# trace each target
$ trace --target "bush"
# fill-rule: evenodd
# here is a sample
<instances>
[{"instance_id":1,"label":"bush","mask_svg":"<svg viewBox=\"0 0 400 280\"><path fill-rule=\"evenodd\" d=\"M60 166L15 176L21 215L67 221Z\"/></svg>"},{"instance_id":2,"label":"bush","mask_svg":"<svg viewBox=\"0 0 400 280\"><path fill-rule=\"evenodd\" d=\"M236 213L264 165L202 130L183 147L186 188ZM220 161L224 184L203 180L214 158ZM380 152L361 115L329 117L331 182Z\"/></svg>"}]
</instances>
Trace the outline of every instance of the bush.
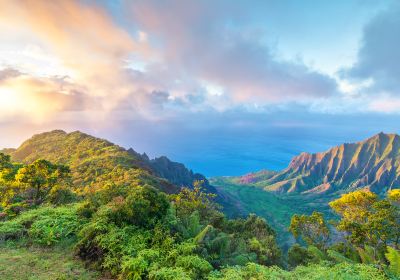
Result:
<instances>
[{"instance_id":1,"label":"bush","mask_svg":"<svg viewBox=\"0 0 400 280\"><path fill-rule=\"evenodd\" d=\"M16 203L10 204L5 207L4 210L5 215L8 219L11 218L15 217L25 210L26 210L30 207L29 206L26 202L18 202Z\"/></svg>"},{"instance_id":2,"label":"bush","mask_svg":"<svg viewBox=\"0 0 400 280\"><path fill-rule=\"evenodd\" d=\"M28 232L30 238L36 243L49 246L59 242L67 238L74 236L80 228L81 224L76 214L76 210L67 209L58 209L51 215L38 217L38 219L34 221L30 228Z\"/></svg>"},{"instance_id":3,"label":"bush","mask_svg":"<svg viewBox=\"0 0 400 280\"><path fill-rule=\"evenodd\" d=\"M291 274L292 274L293 279L302 279L306 280L321 279L338 279L361 280L382 280L386 279L385 275L375 267L371 265L357 264L342 263L330 266L326 264L317 265L317 264L306 266L300 266L295 269Z\"/></svg>"},{"instance_id":4,"label":"bush","mask_svg":"<svg viewBox=\"0 0 400 280\"><path fill-rule=\"evenodd\" d=\"M52 188L47 197L47 200L51 203L55 205L59 205L72 203L72 202L76 201L77 197L69 188L62 186L56 186Z\"/></svg>"},{"instance_id":5,"label":"bush","mask_svg":"<svg viewBox=\"0 0 400 280\"><path fill-rule=\"evenodd\" d=\"M253 263L249 263L245 266L237 266L229 267L225 268L220 271L216 271L210 274L208 278L210 280L215 280L219 279L224 280L268 280L273 279L275 280L288 279L289 273L275 266L271 267L267 267Z\"/></svg>"},{"instance_id":6,"label":"bush","mask_svg":"<svg viewBox=\"0 0 400 280\"><path fill-rule=\"evenodd\" d=\"M173 280L177 279L182 280L188 280L193 279L189 277L188 273L183 270L183 268L179 267L162 267L162 268L154 270L149 273L149 279L152 280Z\"/></svg>"},{"instance_id":7,"label":"bush","mask_svg":"<svg viewBox=\"0 0 400 280\"><path fill-rule=\"evenodd\" d=\"M4 240L13 239L19 239L25 237L34 243L45 245L52 245L61 241L64 239L75 236L80 229L84 221L78 217L76 211L77 207L74 205L70 205L66 206L54 208L52 207L42 207L24 212L22 214L11 220L0 223L0 239Z\"/></svg>"},{"instance_id":8,"label":"bush","mask_svg":"<svg viewBox=\"0 0 400 280\"><path fill-rule=\"evenodd\" d=\"M212 270L212 266L205 260L196 255L188 255L186 256L182 256L178 257L175 265L179 267L181 267L190 272L191 276L195 279L200 279L204 277Z\"/></svg>"},{"instance_id":9,"label":"bush","mask_svg":"<svg viewBox=\"0 0 400 280\"><path fill-rule=\"evenodd\" d=\"M208 279L211 280L223 279L228 280L306 280L334 279L359 280L382 280L387 279L383 273L376 268L372 266L360 264L352 264L344 263L331 266L327 263L315 264L308 266L299 266L292 272L285 271L277 267L267 267L251 263L243 267L229 267L224 269L219 272L215 272L210 275Z\"/></svg>"},{"instance_id":10,"label":"bush","mask_svg":"<svg viewBox=\"0 0 400 280\"><path fill-rule=\"evenodd\" d=\"M6 240L11 240L20 239L25 233L25 229L23 225L17 222L13 221L6 221L8 222L4 222L0 223L0 241L4 242Z\"/></svg>"}]
</instances>

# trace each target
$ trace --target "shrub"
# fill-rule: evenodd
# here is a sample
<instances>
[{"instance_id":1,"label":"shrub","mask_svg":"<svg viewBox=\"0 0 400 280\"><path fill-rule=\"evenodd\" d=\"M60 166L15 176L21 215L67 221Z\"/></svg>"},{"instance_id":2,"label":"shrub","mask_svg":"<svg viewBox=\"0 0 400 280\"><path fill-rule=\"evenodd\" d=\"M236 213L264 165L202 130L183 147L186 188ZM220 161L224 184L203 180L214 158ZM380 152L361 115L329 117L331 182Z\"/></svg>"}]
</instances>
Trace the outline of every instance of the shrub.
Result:
<instances>
[{"instance_id":1,"label":"shrub","mask_svg":"<svg viewBox=\"0 0 400 280\"><path fill-rule=\"evenodd\" d=\"M243 267L229 267L217 272L211 274L208 279L213 280L221 279L228 280L308 280L332 279L361 280L382 280L386 279L385 275L375 267L361 264L353 264L343 263L331 266L327 263L318 264L314 264L307 266L298 266L294 271L288 272L276 267L268 267L262 266L252 263L251 263Z\"/></svg>"},{"instance_id":2,"label":"shrub","mask_svg":"<svg viewBox=\"0 0 400 280\"><path fill-rule=\"evenodd\" d=\"M182 280L188 280L193 279L189 277L188 273L184 271L185 270L181 267L162 267L162 268L150 271L149 276L149 280L173 280L177 279Z\"/></svg>"},{"instance_id":3,"label":"shrub","mask_svg":"<svg viewBox=\"0 0 400 280\"><path fill-rule=\"evenodd\" d=\"M22 237L25 233L25 229L23 225L17 222L13 221L6 221L8 222L4 222L0 223L0 241L3 241L13 239L18 239Z\"/></svg>"},{"instance_id":4,"label":"shrub","mask_svg":"<svg viewBox=\"0 0 400 280\"><path fill-rule=\"evenodd\" d=\"M196 255L190 255L186 256L182 256L178 257L175 265L183 268L190 273L191 276L195 279L200 279L204 277L212 270L212 266L205 260Z\"/></svg>"},{"instance_id":5,"label":"shrub","mask_svg":"<svg viewBox=\"0 0 400 280\"><path fill-rule=\"evenodd\" d=\"M305 248L301 247L300 245L296 243L289 249L288 254L288 261L289 265L293 268L299 265L303 265L307 264L311 262L313 258L312 254Z\"/></svg>"},{"instance_id":6,"label":"shrub","mask_svg":"<svg viewBox=\"0 0 400 280\"><path fill-rule=\"evenodd\" d=\"M29 207L29 205L25 202L16 202L18 203L14 203L7 205L4 209L4 213L5 213L7 218L11 218L15 217L23 211L28 209Z\"/></svg>"},{"instance_id":7,"label":"shrub","mask_svg":"<svg viewBox=\"0 0 400 280\"><path fill-rule=\"evenodd\" d=\"M33 223L30 228L28 232L31 239L36 243L49 246L59 242L67 238L74 236L80 228L81 224L76 213L75 209L62 208L64 209L58 209L50 215L38 217Z\"/></svg>"},{"instance_id":8,"label":"shrub","mask_svg":"<svg viewBox=\"0 0 400 280\"><path fill-rule=\"evenodd\" d=\"M75 205L69 205L67 206L59 207L55 208L51 207L42 207L24 212L20 215L11 220L0 223L0 238L4 240L11 239L18 239L25 237L35 243L47 245L52 245L64 239L75 236L80 229L84 221L78 217Z\"/></svg>"},{"instance_id":9,"label":"shrub","mask_svg":"<svg viewBox=\"0 0 400 280\"><path fill-rule=\"evenodd\" d=\"M47 197L47 200L51 203L55 205L59 205L71 203L75 201L76 201L77 197L71 190L71 189L64 186L59 186L57 185L51 189Z\"/></svg>"},{"instance_id":10,"label":"shrub","mask_svg":"<svg viewBox=\"0 0 400 280\"><path fill-rule=\"evenodd\" d=\"M356 264L342 263L332 266L323 263L319 265L315 264L307 266L299 266L291 273L292 279L302 279L306 280L321 279L337 279L360 280L382 280L386 279L385 275L380 271L372 265Z\"/></svg>"}]
</instances>

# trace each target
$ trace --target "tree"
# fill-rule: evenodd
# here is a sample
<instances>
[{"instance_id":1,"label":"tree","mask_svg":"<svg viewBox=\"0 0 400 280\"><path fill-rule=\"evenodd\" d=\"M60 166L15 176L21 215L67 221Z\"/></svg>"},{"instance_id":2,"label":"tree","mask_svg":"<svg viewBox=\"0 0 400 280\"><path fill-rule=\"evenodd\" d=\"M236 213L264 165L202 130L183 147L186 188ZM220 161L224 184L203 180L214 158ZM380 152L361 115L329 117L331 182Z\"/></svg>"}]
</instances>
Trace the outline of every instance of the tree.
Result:
<instances>
[{"instance_id":1,"label":"tree","mask_svg":"<svg viewBox=\"0 0 400 280\"><path fill-rule=\"evenodd\" d=\"M295 243L288 251L288 261L289 265L293 268L299 265L305 265L311 262L313 258L312 254L305 248L301 247L298 243Z\"/></svg>"},{"instance_id":2,"label":"tree","mask_svg":"<svg viewBox=\"0 0 400 280\"><path fill-rule=\"evenodd\" d=\"M394 242L398 244L400 236L399 212L397 206L390 200L390 196L395 198L395 195L389 196L389 199L385 199L379 200L377 195L369 191L362 190L346 194L340 198L329 203L333 210L341 216L341 219L337 225L337 228L348 233L348 238L353 245L360 246L366 244L373 246L375 250L379 247L385 248L388 243Z\"/></svg>"},{"instance_id":3,"label":"tree","mask_svg":"<svg viewBox=\"0 0 400 280\"><path fill-rule=\"evenodd\" d=\"M172 201L175 208L177 217L184 219L190 216L194 211L198 211L201 221L210 221L217 213L218 206L213 200L216 194L207 193L202 191L202 181L194 181L194 187L192 190L188 188L182 188L180 193L172 197Z\"/></svg>"},{"instance_id":4,"label":"tree","mask_svg":"<svg viewBox=\"0 0 400 280\"><path fill-rule=\"evenodd\" d=\"M20 184L21 188L25 190L27 195L29 199L33 199L35 204L39 204L44 201L44 200L54 187L58 185L68 185L70 182L70 171L67 166L54 164L46 160L40 159L34 162L19 169L15 177L18 184Z\"/></svg>"},{"instance_id":5,"label":"tree","mask_svg":"<svg viewBox=\"0 0 400 280\"><path fill-rule=\"evenodd\" d=\"M394 244L397 249L400 249L400 189L396 189L388 192L388 200L391 204L393 208L392 208L394 212L393 214L394 224L396 226L393 232L395 236L394 237Z\"/></svg>"},{"instance_id":6,"label":"tree","mask_svg":"<svg viewBox=\"0 0 400 280\"><path fill-rule=\"evenodd\" d=\"M9 155L6 155L0 152L0 200L1 206L5 207L11 203L12 203L15 197L19 193L15 183L15 175L21 166L20 164L13 164Z\"/></svg>"},{"instance_id":7,"label":"tree","mask_svg":"<svg viewBox=\"0 0 400 280\"><path fill-rule=\"evenodd\" d=\"M313 212L310 216L306 215L294 215L291 220L289 231L291 231L295 238L301 237L308 245L314 245L320 249L325 249L327 243L329 239L330 233L329 229L323 218L323 214L318 212Z\"/></svg>"},{"instance_id":8,"label":"tree","mask_svg":"<svg viewBox=\"0 0 400 280\"><path fill-rule=\"evenodd\" d=\"M3 170L11 167L12 165L11 160L9 155L6 155L2 153L0 153L0 171L4 171Z\"/></svg>"},{"instance_id":9,"label":"tree","mask_svg":"<svg viewBox=\"0 0 400 280\"><path fill-rule=\"evenodd\" d=\"M361 245L367 241L371 242L373 240L368 240L369 235L367 231L369 230L366 226L373 210L374 203L378 201L377 195L369 191L361 190L342 195L342 197L329 203L330 207L342 218L337 225L337 229L348 233L349 234L348 238L352 244Z\"/></svg>"},{"instance_id":10,"label":"tree","mask_svg":"<svg viewBox=\"0 0 400 280\"><path fill-rule=\"evenodd\" d=\"M395 190L390 190L388 193L388 198L391 202L396 204L396 205L400 206L400 189L393 189Z\"/></svg>"},{"instance_id":11,"label":"tree","mask_svg":"<svg viewBox=\"0 0 400 280\"><path fill-rule=\"evenodd\" d=\"M348 221L360 223L364 223L368 218L373 204L379 200L376 194L369 191L361 190L342 195L342 197L329 203L330 207L338 214Z\"/></svg>"}]
</instances>

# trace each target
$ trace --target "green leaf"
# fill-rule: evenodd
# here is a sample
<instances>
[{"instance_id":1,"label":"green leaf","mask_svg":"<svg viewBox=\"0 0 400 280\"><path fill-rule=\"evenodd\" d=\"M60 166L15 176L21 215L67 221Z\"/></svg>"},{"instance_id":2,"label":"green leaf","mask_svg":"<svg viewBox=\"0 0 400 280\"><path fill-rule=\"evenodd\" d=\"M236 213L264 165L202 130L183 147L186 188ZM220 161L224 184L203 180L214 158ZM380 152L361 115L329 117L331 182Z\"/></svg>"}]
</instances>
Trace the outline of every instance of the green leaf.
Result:
<instances>
[{"instance_id":1,"label":"green leaf","mask_svg":"<svg viewBox=\"0 0 400 280\"><path fill-rule=\"evenodd\" d=\"M207 225L194 239L194 242L197 244L201 243L204 239L206 235L208 232L212 227L211 225Z\"/></svg>"},{"instance_id":2,"label":"green leaf","mask_svg":"<svg viewBox=\"0 0 400 280\"><path fill-rule=\"evenodd\" d=\"M398 276L400 276L400 252L388 246L387 249L388 252L385 255L390 264L389 267L390 272Z\"/></svg>"},{"instance_id":3,"label":"green leaf","mask_svg":"<svg viewBox=\"0 0 400 280\"><path fill-rule=\"evenodd\" d=\"M344 256L340 253L334 250L328 250L327 253L327 255L338 263L354 263L354 261Z\"/></svg>"}]
</instances>

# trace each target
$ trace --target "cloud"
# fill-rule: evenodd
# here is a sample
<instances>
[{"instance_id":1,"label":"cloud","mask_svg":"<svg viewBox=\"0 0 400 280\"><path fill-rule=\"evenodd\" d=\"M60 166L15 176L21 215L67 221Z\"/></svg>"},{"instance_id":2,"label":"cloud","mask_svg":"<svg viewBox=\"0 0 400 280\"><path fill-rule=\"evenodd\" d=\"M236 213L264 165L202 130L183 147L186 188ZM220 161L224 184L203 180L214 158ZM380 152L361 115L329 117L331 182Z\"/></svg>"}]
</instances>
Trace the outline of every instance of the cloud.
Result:
<instances>
[{"instance_id":1,"label":"cloud","mask_svg":"<svg viewBox=\"0 0 400 280\"><path fill-rule=\"evenodd\" d=\"M396 97L387 97L383 96L370 102L368 109L372 111L389 114L399 114L400 102L400 98Z\"/></svg>"},{"instance_id":2,"label":"cloud","mask_svg":"<svg viewBox=\"0 0 400 280\"><path fill-rule=\"evenodd\" d=\"M29 99L32 105L5 110L0 116L16 114L34 114L36 109L39 121L47 116L79 118L83 114L97 116L101 119L109 118L130 120L143 118L157 121L187 112L214 111L221 112L236 109L258 112L267 112L271 110L290 110L295 106L300 106L306 110L333 113L340 113L362 103L364 95L347 96L335 79L306 66L301 60L284 60L269 38L268 28L254 22L252 16L256 7L246 5L246 1L238 1L233 4L229 1L208 1L192 2L175 0L165 1L126 1L115 11L102 2L88 1L61 1L28 0L6 1L0 0L0 24L16 27L24 31L21 36L29 33L23 52L34 59L34 67L5 69L0 74L0 91L9 93L6 102L23 103ZM61 63L65 70L65 79L48 74L51 67L45 71L34 71L35 66L40 69L40 61L46 66ZM349 72L355 79L357 71L358 64ZM46 102L54 102L54 106L42 108ZM363 59L360 50L359 65L363 65ZM361 111L374 106L365 106ZM57 67L57 75L62 71Z\"/></svg>"},{"instance_id":3,"label":"cloud","mask_svg":"<svg viewBox=\"0 0 400 280\"><path fill-rule=\"evenodd\" d=\"M0 82L1 82L10 78L12 78L17 77L21 75L21 72L15 69L8 67L10 68L7 68L0 70Z\"/></svg>"},{"instance_id":4,"label":"cloud","mask_svg":"<svg viewBox=\"0 0 400 280\"><path fill-rule=\"evenodd\" d=\"M133 53L140 55L148 55L149 48L144 41L142 35L140 41L116 24L108 13L97 5L91 5L78 1L44 1L22 0L18 1L0 1L0 16L3 24L14 25L29 31L39 39L41 44L52 54L58 58L67 70L72 83L86 89L84 93L91 97L100 97L103 101L102 110L111 110L127 96L134 97L133 93L138 91L138 87L133 83L125 68L125 60Z\"/></svg>"},{"instance_id":5,"label":"cloud","mask_svg":"<svg viewBox=\"0 0 400 280\"><path fill-rule=\"evenodd\" d=\"M26 117L32 121L41 121L46 120L49 115L53 113L57 113L79 111L90 109L94 104L94 99L88 99L82 91L83 89L74 84L69 81L68 77L44 77L40 78L32 76L11 68L0 70L0 117Z\"/></svg>"},{"instance_id":6,"label":"cloud","mask_svg":"<svg viewBox=\"0 0 400 280\"><path fill-rule=\"evenodd\" d=\"M395 3L388 9L380 13L376 16L365 26L361 42L361 46L358 52L356 63L351 68L343 70L342 76L347 79L359 81L368 80L372 81L371 85L368 87L368 91L376 96L382 93L396 95L400 95L400 63L399 65L400 57L399 47L400 43L400 4Z\"/></svg>"},{"instance_id":7,"label":"cloud","mask_svg":"<svg viewBox=\"0 0 400 280\"><path fill-rule=\"evenodd\" d=\"M336 82L331 78L308 68L302 62L286 61L278 60L273 50L261 40L267 34L262 30L255 30L250 25L246 26L249 15L240 2L234 4L222 1L201 1L196 3L184 1L136 1L129 4L136 24L149 35L149 39L157 40L164 53L163 62L170 73L174 73L177 80L183 80L189 75L195 82L204 81L222 88L235 104L246 102L262 104L320 98L325 98L336 94Z\"/></svg>"}]
</instances>

